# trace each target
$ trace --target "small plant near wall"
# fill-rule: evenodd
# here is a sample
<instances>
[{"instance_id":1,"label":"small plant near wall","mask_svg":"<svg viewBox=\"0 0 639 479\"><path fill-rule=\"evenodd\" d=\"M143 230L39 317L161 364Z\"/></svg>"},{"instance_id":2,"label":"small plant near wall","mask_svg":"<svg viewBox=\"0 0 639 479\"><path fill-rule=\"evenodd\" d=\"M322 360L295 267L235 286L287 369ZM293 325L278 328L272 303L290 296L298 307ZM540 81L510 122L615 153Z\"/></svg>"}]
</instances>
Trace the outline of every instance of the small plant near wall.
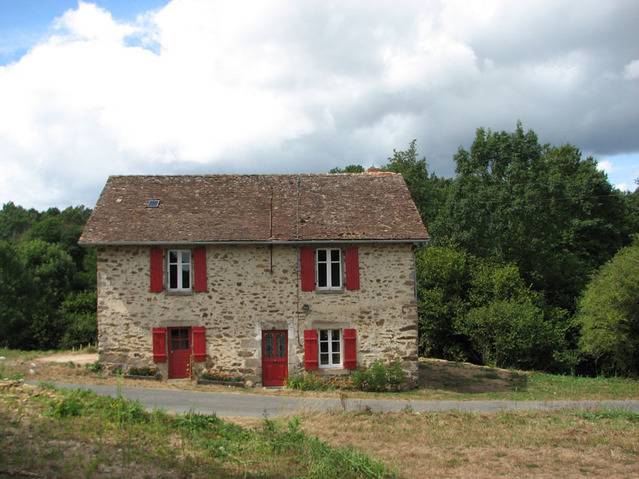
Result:
<instances>
[{"instance_id":1,"label":"small plant near wall","mask_svg":"<svg viewBox=\"0 0 639 479\"><path fill-rule=\"evenodd\" d=\"M130 367L127 372L126 377L130 378L141 379L152 379L156 380L161 378L160 374L157 368L153 367Z\"/></svg>"},{"instance_id":2,"label":"small plant near wall","mask_svg":"<svg viewBox=\"0 0 639 479\"><path fill-rule=\"evenodd\" d=\"M323 376L313 373L306 372L287 378L287 388L305 391L349 390L355 389L351 378L349 375L331 375Z\"/></svg>"},{"instance_id":3,"label":"small plant near wall","mask_svg":"<svg viewBox=\"0 0 639 479\"><path fill-rule=\"evenodd\" d=\"M198 384L224 384L238 386L244 386L245 378L241 376L233 375L225 372L209 369L205 369L199 374L198 379Z\"/></svg>"},{"instance_id":4,"label":"small plant near wall","mask_svg":"<svg viewBox=\"0 0 639 479\"><path fill-rule=\"evenodd\" d=\"M398 361L393 362L386 364L379 360L372 363L371 367L359 369L353 373L352 378L353 383L356 389L364 391L380 392L389 391L399 391L405 387L406 377L405 373Z\"/></svg>"}]
</instances>

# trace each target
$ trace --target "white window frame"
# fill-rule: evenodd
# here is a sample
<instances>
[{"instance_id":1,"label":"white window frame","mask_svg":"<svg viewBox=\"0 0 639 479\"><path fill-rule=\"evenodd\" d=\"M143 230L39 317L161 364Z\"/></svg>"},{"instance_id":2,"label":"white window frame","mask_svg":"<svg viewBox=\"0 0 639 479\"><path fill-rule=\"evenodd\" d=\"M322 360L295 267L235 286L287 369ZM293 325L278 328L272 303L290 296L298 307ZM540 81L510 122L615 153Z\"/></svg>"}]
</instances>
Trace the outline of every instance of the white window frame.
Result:
<instances>
[{"instance_id":1,"label":"white window frame","mask_svg":"<svg viewBox=\"0 0 639 479\"><path fill-rule=\"evenodd\" d=\"M166 257L167 271L167 278L166 282L168 291L177 292L188 292L192 291L193 283L193 266L192 251L188 249L171 249L167 251ZM183 288L182 267L185 263L189 265L189 288ZM171 288L170 279L170 269L172 265L176 265L178 270L177 273L177 288ZM171 253L175 253L177 258L177 263L172 263L170 259ZM183 261L183 253L189 253L189 259L188 263Z\"/></svg>"},{"instance_id":2,"label":"white window frame","mask_svg":"<svg viewBox=\"0 0 639 479\"><path fill-rule=\"evenodd\" d=\"M344 355L343 346L343 330L339 328L334 328L332 329L318 329L318 366L322 369L330 369L343 368L343 359ZM321 361L321 354L327 354L322 352L321 343L328 343L328 353L329 363L323 365ZM339 352L333 352L333 331L339 331ZM328 339L325 341L321 341L321 331L328 331ZM339 363L333 363L333 353L339 353Z\"/></svg>"},{"instance_id":3,"label":"white window frame","mask_svg":"<svg viewBox=\"0 0 639 479\"><path fill-rule=\"evenodd\" d=\"M315 251L315 273L316 277L315 279L316 289L321 290L343 290L343 256L341 248L317 248ZM336 262L331 260L331 251L339 251L339 286L332 286L332 270L331 265ZM321 262L326 264L326 280L327 278L326 286L319 286L319 266L320 262L319 257L319 251L326 251L326 261Z\"/></svg>"}]
</instances>

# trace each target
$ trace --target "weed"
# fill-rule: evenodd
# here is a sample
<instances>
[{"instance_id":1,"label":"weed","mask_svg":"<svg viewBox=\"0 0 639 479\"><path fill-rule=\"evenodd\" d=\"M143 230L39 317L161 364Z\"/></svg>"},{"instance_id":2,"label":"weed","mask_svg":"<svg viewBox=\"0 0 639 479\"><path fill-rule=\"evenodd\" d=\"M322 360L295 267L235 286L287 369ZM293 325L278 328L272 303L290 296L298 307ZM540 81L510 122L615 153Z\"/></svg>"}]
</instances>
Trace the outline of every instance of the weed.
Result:
<instances>
[{"instance_id":1,"label":"weed","mask_svg":"<svg viewBox=\"0 0 639 479\"><path fill-rule=\"evenodd\" d=\"M103 366L99 361L95 361L97 362L86 364L85 368L90 372L93 373L99 373L103 370Z\"/></svg>"},{"instance_id":2,"label":"weed","mask_svg":"<svg viewBox=\"0 0 639 479\"><path fill-rule=\"evenodd\" d=\"M328 383L323 378L316 374L306 372L295 376L290 376L287 380L287 387L294 389L308 391L323 391L331 389Z\"/></svg>"},{"instance_id":3,"label":"weed","mask_svg":"<svg viewBox=\"0 0 639 479\"><path fill-rule=\"evenodd\" d=\"M576 413L578 417L591 421L614 420L632 422L639 422L639 413L625 409L602 409L602 410L578 412Z\"/></svg>"},{"instance_id":4,"label":"weed","mask_svg":"<svg viewBox=\"0 0 639 479\"><path fill-rule=\"evenodd\" d=\"M399 391L405 384L405 373L399 362L394 362L386 364L378 360L373 363L369 368L361 369L354 372L352 380L356 388L365 391Z\"/></svg>"}]
</instances>

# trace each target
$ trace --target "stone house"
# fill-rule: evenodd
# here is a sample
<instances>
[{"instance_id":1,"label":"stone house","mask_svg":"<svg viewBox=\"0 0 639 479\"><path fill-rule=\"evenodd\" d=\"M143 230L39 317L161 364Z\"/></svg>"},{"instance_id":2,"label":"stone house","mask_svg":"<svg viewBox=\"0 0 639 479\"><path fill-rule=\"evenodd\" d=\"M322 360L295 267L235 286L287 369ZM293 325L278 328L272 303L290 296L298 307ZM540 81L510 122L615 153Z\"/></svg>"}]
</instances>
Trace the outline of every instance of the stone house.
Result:
<instances>
[{"instance_id":1,"label":"stone house","mask_svg":"<svg viewBox=\"0 0 639 479\"><path fill-rule=\"evenodd\" d=\"M417 314L415 292L414 248L427 242L427 233L401 175L382 172L354 174L147 176L112 176L108 180L81 237L80 244L97 247L98 335L100 361L113 368L156 366L164 378L192 377L204 368L235 375L265 386L284 384L288 375L307 369L323 374L343 374L377 360L399 360L413 380L417 371Z\"/></svg>"}]
</instances>

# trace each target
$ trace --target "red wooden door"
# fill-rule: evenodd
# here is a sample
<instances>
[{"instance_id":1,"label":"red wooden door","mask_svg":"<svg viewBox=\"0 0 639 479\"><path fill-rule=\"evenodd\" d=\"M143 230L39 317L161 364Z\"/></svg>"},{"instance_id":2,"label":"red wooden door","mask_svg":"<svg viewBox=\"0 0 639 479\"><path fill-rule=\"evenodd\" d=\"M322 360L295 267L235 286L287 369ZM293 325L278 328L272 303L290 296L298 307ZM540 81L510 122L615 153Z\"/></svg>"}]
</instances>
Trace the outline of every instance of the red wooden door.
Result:
<instances>
[{"instance_id":1,"label":"red wooden door","mask_svg":"<svg viewBox=\"0 0 639 479\"><path fill-rule=\"evenodd\" d=\"M191 375L190 361L191 357L190 328L169 328L168 347L169 345L168 366L169 371L168 378L189 378Z\"/></svg>"},{"instance_id":2,"label":"red wooden door","mask_svg":"<svg viewBox=\"0 0 639 479\"><path fill-rule=\"evenodd\" d=\"M262 364L263 386L283 386L286 382L288 374L288 339L286 330L264 330L262 333Z\"/></svg>"}]
</instances>

